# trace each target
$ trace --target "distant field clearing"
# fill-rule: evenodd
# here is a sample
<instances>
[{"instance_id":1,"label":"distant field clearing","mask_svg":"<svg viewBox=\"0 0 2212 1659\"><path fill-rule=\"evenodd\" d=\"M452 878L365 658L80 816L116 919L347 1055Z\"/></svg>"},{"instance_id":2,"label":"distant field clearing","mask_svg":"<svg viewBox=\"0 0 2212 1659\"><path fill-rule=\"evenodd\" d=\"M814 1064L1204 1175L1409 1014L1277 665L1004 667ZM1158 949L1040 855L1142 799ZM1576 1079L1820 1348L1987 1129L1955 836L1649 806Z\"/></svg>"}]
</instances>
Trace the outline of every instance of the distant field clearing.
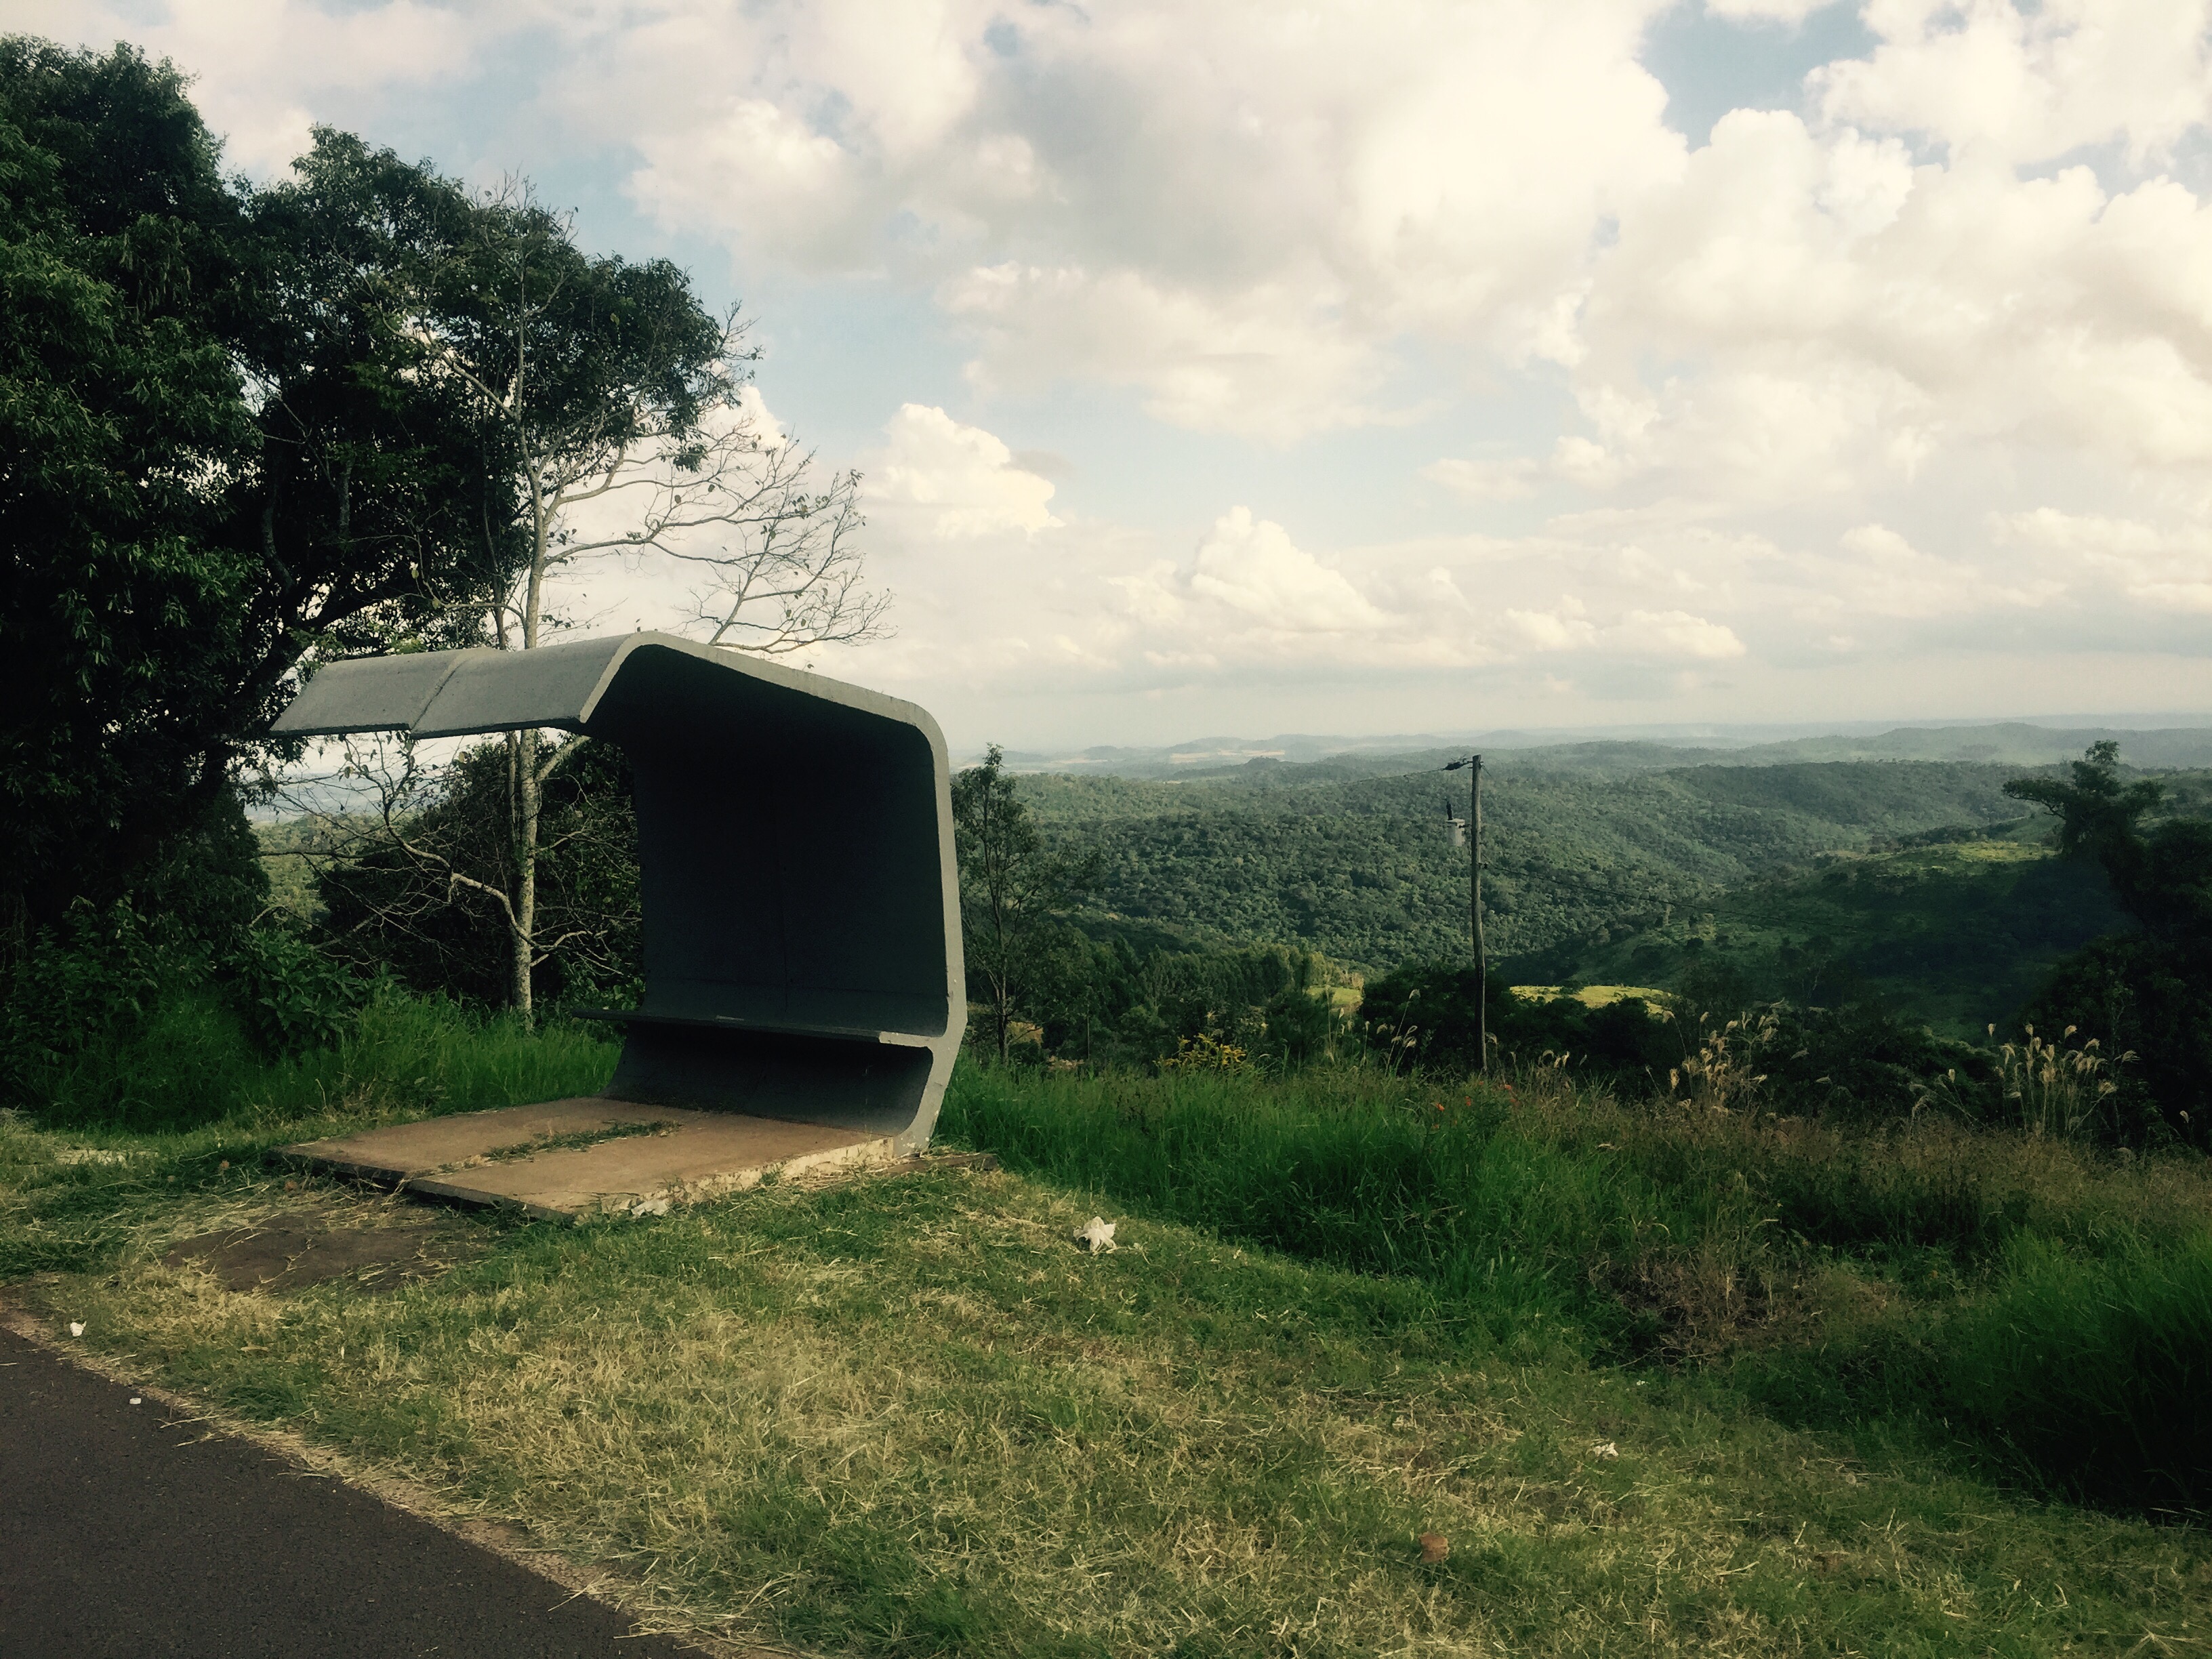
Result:
<instances>
[{"instance_id":1,"label":"distant field clearing","mask_svg":"<svg viewBox=\"0 0 2212 1659\"><path fill-rule=\"evenodd\" d=\"M1516 996L1531 1002L1546 1002L1566 996L1592 1009L1605 1007L1617 1002L1633 999L1641 1000L1655 1015L1665 1011L1665 993L1652 988L1617 985L1593 985L1570 990L1557 985L1517 985L1511 988Z\"/></svg>"}]
</instances>

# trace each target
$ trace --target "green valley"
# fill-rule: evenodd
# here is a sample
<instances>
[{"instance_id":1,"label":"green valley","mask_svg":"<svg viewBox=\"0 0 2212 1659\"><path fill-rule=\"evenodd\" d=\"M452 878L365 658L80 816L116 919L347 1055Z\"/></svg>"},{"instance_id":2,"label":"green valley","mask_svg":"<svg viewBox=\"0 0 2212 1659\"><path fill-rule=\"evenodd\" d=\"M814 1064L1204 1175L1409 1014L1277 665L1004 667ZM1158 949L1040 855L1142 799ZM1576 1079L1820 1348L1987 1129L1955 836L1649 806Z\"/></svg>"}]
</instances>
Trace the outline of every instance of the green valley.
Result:
<instances>
[{"instance_id":1,"label":"green valley","mask_svg":"<svg viewBox=\"0 0 2212 1659\"><path fill-rule=\"evenodd\" d=\"M1823 853L1813 870L1770 877L1721 896L1708 908L1677 914L1655 927L1567 943L1506 964L1511 973L1547 983L1674 985L1698 972L1711 983L1734 981L1750 999L1816 1002L1867 988L1943 1035L1978 1037L1990 1023L2007 1027L2059 958L2127 924L2098 872L2057 856L2042 843L2043 824L2027 819L2000 835L1882 851Z\"/></svg>"},{"instance_id":2,"label":"green valley","mask_svg":"<svg viewBox=\"0 0 2212 1659\"><path fill-rule=\"evenodd\" d=\"M1443 823L1447 795L1463 816L1468 796L1460 775L1442 774L1444 752L1397 757L1395 775L1373 775L1380 763L1255 763L1228 773L1164 782L1043 775L1022 779L1023 797L1042 829L1097 861L1091 907L1103 918L1168 925L1204 941L1284 940L1372 971L1462 951L1467 935L1466 854L1452 848ZM1803 865L1819 854L1952 826L1987 826L2020 816L2001 787L2014 769L1954 763L1868 763L1691 767L1628 772L1515 765L1510 757L1486 777L1486 906L1491 950L1501 958L1546 951L1577 940L1604 942L1711 909L1727 890Z\"/></svg>"}]
</instances>

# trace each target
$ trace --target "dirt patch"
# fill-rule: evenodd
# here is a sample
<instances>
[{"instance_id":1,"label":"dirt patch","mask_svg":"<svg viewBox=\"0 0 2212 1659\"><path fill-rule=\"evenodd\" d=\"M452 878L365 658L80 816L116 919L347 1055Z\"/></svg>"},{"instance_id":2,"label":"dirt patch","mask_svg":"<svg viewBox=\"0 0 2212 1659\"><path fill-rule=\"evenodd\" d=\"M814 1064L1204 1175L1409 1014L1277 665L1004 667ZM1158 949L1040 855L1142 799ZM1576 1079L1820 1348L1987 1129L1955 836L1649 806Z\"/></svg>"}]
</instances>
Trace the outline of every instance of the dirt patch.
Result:
<instances>
[{"instance_id":1,"label":"dirt patch","mask_svg":"<svg viewBox=\"0 0 2212 1659\"><path fill-rule=\"evenodd\" d=\"M340 1278L354 1278L361 1290L373 1292L396 1288L409 1280L434 1275L481 1249L483 1242L435 1218L373 1227L344 1224L325 1216L279 1217L262 1224L210 1233L179 1243L163 1259L167 1266L201 1265L230 1291L289 1291Z\"/></svg>"}]
</instances>

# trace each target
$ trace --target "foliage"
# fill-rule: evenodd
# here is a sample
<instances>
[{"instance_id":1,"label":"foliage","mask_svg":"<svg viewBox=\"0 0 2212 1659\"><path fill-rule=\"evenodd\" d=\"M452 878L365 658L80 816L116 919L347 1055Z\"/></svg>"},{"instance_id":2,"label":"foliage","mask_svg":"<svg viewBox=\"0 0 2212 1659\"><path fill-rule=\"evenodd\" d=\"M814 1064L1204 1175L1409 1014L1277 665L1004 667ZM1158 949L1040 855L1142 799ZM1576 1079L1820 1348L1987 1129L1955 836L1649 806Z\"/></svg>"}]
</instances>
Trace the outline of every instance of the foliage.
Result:
<instances>
[{"instance_id":1,"label":"foliage","mask_svg":"<svg viewBox=\"0 0 2212 1659\"><path fill-rule=\"evenodd\" d=\"M40 930L11 975L0 1018L0 1101L64 1121L107 1121L145 1127L190 1121L228 1109L226 1093L240 1070L341 1040L368 989L348 971L290 933L260 928L244 930L221 957L161 920L149 921L120 900L103 912L82 901L58 927Z\"/></svg>"},{"instance_id":2,"label":"foliage","mask_svg":"<svg viewBox=\"0 0 2212 1659\"><path fill-rule=\"evenodd\" d=\"M1759 1000L1746 977L1727 964L1700 962L1657 1004L1639 995L1624 995L1595 1006L1569 994L1531 996L1510 992L1493 975L1487 1013L1497 1053L1511 1063L1546 1063L1593 1080L1692 1101L1705 1108L1864 1120L1906 1117L1932 1107L1979 1122L2004 1115L1996 1051L1936 1035L1869 988L1844 986L1847 994L1829 1006ZM1380 1065L1449 1079L1476 1069L1474 970L1455 963L1407 967L1370 983L1361 1011L1368 1048Z\"/></svg>"},{"instance_id":3,"label":"foliage","mask_svg":"<svg viewBox=\"0 0 2212 1659\"><path fill-rule=\"evenodd\" d=\"M284 927L270 925L250 930L224 964L228 1001L251 1038L265 1054L281 1056L333 1046L343 1040L349 1021L368 997L372 981L303 936Z\"/></svg>"},{"instance_id":4,"label":"foliage","mask_svg":"<svg viewBox=\"0 0 2212 1659\"><path fill-rule=\"evenodd\" d=\"M511 948L497 896L516 884L509 746L495 740L473 746L423 782L423 794L395 789L392 817L360 828L334 822L336 856L322 856L317 882L329 948L365 969L387 969L419 993L447 994L480 1006L512 1003ZM619 746L579 738L546 781L541 800L533 977L543 998L556 1005L594 999L627 1005L642 975L640 879L629 766Z\"/></svg>"},{"instance_id":5,"label":"foliage","mask_svg":"<svg viewBox=\"0 0 2212 1659\"><path fill-rule=\"evenodd\" d=\"M2212 973L2203 955L2185 944L2145 933L2130 933L2100 939L2060 963L2026 1010L2030 1021L2045 1030L2073 1028L2094 1036L2106 1054L2135 1057L2112 1076L2117 1088L2109 1103L2111 1119L2127 1139L2138 1141L2176 1136L2201 1146L2212 1138Z\"/></svg>"},{"instance_id":6,"label":"foliage","mask_svg":"<svg viewBox=\"0 0 2212 1659\"><path fill-rule=\"evenodd\" d=\"M238 270L238 208L216 173L216 148L184 95L182 78L122 47L103 58L12 37L0 48L0 452L7 457L0 534L11 549L0 598L0 876L21 919L57 920L79 893L116 897L114 872L151 857L166 817L203 781L204 728L226 724L233 690L223 671L239 653L236 613L252 577L251 561L224 543L220 481L247 464L254 431L224 343Z\"/></svg>"},{"instance_id":7,"label":"foliage","mask_svg":"<svg viewBox=\"0 0 2212 1659\"><path fill-rule=\"evenodd\" d=\"M374 319L379 249L406 230L353 197L295 211L312 179L261 193L220 176L217 150L174 71L122 46L101 56L13 36L0 49L0 452L10 457L0 499L0 536L11 550L0 599L0 927L52 923L78 896L109 904L210 810L260 739L298 662L320 642L384 643L418 628L447 592L508 555L482 534L483 453L440 390L405 374Z\"/></svg>"},{"instance_id":8,"label":"foliage","mask_svg":"<svg viewBox=\"0 0 2212 1659\"><path fill-rule=\"evenodd\" d=\"M1708 1011L1723 1018L1754 1004L1784 1000L1804 1006L1833 1006L1879 997L1949 1037L1972 1038L1992 1022L2010 1027L2058 961L2125 921L2100 872L2025 838L2032 825L2022 820L1981 835L1948 825L1928 837L1899 835L1875 850L1818 854L1809 868L1778 872L1680 910L1656 925L1613 928L1509 962L1504 969L1517 982L1680 985L1688 979L1729 980L1736 988Z\"/></svg>"},{"instance_id":9,"label":"foliage","mask_svg":"<svg viewBox=\"0 0 2212 1659\"><path fill-rule=\"evenodd\" d=\"M1549 1054L1598 1075L1650 1079L1682 1063L1685 1041L1669 1014L1630 996L1594 1008L1569 995L1533 1000L1516 994L1495 970L1487 978L1487 1026L1495 1054L1509 1064L1528 1063ZM1471 966L1451 961L1407 965L1368 983L1359 1012L1369 1046L1389 1066L1404 1066L1449 1078L1463 1077L1480 1069L1474 1000L1479 979Z\"/></svg>"},{"instance_id":10,"label":"foliage","mask_svg":"<svg viewBox=\"0 0 2212 1659\"><path fill-rule=\"evenodd\" d=\"M2008 793L2040 805L2058 819L2058 842L2065 854L2100 868L2137 930L2100 939L2059 964L2031 1006L2031 1017L2045 1029L2077 1029L2099 1042L2106 1056L2130 1055L2136 1062L2112 1077L2111 1121L2125 1133L2179 1135L2202 1146L2212 1141L2212 819L2172 815L2147 824L2168 797L2160 780L2124 780L2118 744L2103 740L2070 765L2069 779L2022 778L2007 785Z\"/></svg>"},{"instance_id":11,"label":"foliage","mask_svg":"<svg viewBox=\"0 0 2212 1659\"><path fill-rule=\"evenodd\" d=\"M1176 1054L1160 1058L1157 1067L1162 1072L1240 1072L1247 1069L1250 1060L1245 1049L1234 1043L1222 1042L1202 1033L1180 1039Z\"/></svg>"},{"instance_id":12,"label":"foliage","mask_svg":"<svg viewBox=\"0 0 2212 1659\"><path fill-rule=\"evenodd\" d=\"M1063 921L1052 930L1029 1004L1040 1025L1043 1047L1053 1055L1095 1066L1146 1066L1175 1055L1185 1043L1201 1038L1239 1048L1259 1063L1279 1069L1328 1060L1337 1054L1344 1022L1334 998L1343 971L1316 954L1275 944L1209 948L1169 932L1091 924L1098 933Z\"/></svg>"},{"instance_id":13,"label":"foliage","mask_svg":"<svg viewBox=\"0 0 2212 1659\"><path fill-rule=\"evenodd\" d=\"M1095 777L1024 776L1018 786L1039 826L1073 854L1096 855L1099 875L1091 902L1115 918L1178 926L1208 941L1281 940L1372 971L1450 954L1466 938L1466 861L1442 831L1435 756L1406 755L1396 775L1344 776L1344 767L1270 765L1231 775L1154 783ZM1697 767L1616 777L1504 769L1486 774L1486 933L1498 961L1576 940L1592 946L1712 908L1720 890L1877 836L2008 817L2001 769L1951 763ZM1557 980L1569 975L1531 972L1525 979Z\"/></svg>"},{"instance_id":14,"label":"foliage","mask_svg":"<svg viewBox=\"0 0 2212 1659\"><path fill-rule=\"evenodd\" d=\"M196 964L158 934L128 904L118 901L103 910L82 899L53 927L40 930L12 966L0 1011L0 1094L10 1106L42 1105L58 1091L53 1079L81 1055L123 1049L137 1037L167 988L185 980Z\"/></svg>"},{"instance_id":15,"label":"foliage","mask_svg":"<svg viewBox=\"0 0 2212 1659\"><path fill-rule=\"evenodd\" d=\"M960 878L963 945L970 984L990 1011L992 1042L1001 1062L1008 1057L1012 1024L1030 1008L1052 971L1052 946L1068 943L1053 913L1066 907L1089 872L1057 854L1040 836L1003 765L1002 750L993 744L982 764L963 770L953 781L951 799Z\"/></svg>"}]
</instances>

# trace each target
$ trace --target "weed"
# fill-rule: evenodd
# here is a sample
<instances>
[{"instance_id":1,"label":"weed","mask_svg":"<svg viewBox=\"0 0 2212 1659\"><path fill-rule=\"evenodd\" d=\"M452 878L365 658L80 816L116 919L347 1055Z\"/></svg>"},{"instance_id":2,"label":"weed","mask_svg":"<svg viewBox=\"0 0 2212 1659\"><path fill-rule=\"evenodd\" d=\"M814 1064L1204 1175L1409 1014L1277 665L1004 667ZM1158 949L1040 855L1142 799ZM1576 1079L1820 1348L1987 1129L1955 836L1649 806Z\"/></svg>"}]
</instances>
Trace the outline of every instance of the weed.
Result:
<instances>
[{"instance_id":1,"label":"weed","mask_svg":"<svg viewBox=\"0 0 2212 1659\"><path fill-rule=\"evenodd\" d=\"M2032 1024L2025 1028L2023 1042L2000 1045L1997 1061L2003 1097L2018 1127L2032 1136L2076 1137L2094 1133L2118 1085L2106 1073L2115 1065L2100 1052L2100 1040L2091 1037L2077 1048L2063 1048L2038 1036ZM2120 1055L2117 1063L2124 1064L2136 1058L2132 1052ZM2078 1028L2067 1026L2060 1042L2071 1038Z\"/></svg>"}]
</instances>

